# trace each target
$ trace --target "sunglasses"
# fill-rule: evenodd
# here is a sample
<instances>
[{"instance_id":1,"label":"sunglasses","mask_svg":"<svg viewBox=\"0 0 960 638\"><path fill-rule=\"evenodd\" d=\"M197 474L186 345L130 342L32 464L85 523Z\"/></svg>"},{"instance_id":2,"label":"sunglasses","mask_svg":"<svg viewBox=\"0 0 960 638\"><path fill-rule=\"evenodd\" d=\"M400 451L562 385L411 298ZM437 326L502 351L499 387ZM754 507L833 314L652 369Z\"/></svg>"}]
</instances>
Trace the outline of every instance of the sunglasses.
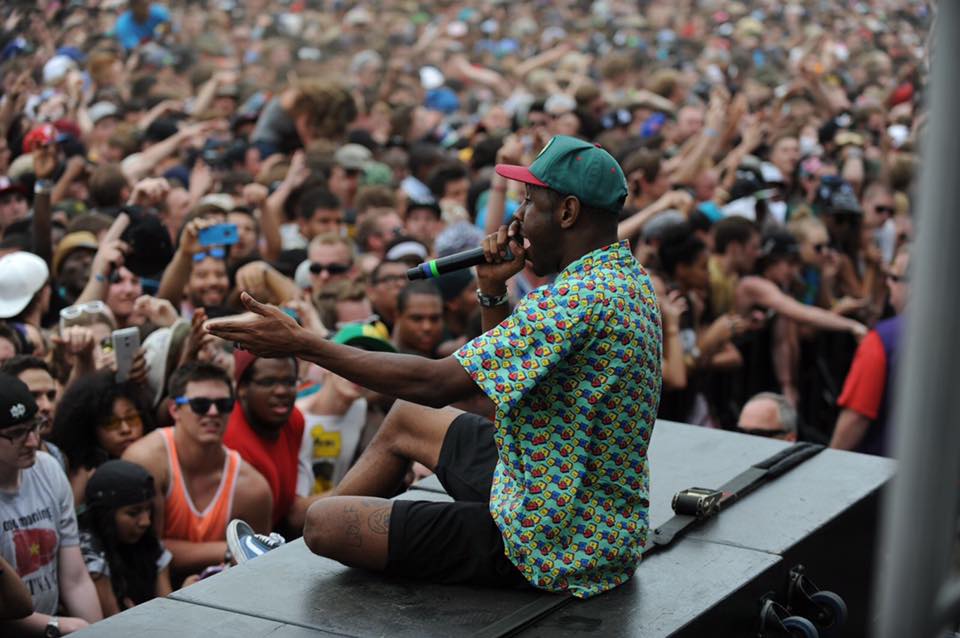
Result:
<instances>
[{"instance_id":1,"label":"sunglasses","mask_svg":"<svg viewBox=\"0 0 960 638\"><path fill-rule=\"evenodd\" d=\"M225 258L226 254L225 250L221 248L212 248L207 251L202 251L194 254L193 259L194 263L200 262L208 256L214 259L222 260Z\"/></svg>"},{"instance_id":2,"label":"sunglasses","mask_svg":"<svg viewBox=\"0 0 960 638\"><path fill-rule=\"evenodd\" d=\"M812 245L812 249L818 254L824 253L829 246L827 243L820 243Z\"/></svg>"},{"instance_id":3,"label":"sunglasses","mask_svg":"<svg viewBox=\"0 0 960 638\"><path fill-rule=\"evenodd\" d=\"M232 412L235 402L233 398L222 398L212 399L204 397L196 397L190 398L182 396L175 399L175 404L179 406L188 405L193 412L200 417L208 414L211 406L216 406L217 415L226 415Z\"/></svg>"},{"instance_id":4,"label":"sunglasses","mask_svg":"<svg viewBox=\"0 0 960 638\"><path fill-rule=\"evenodd\" d=\"M892 215L895 213L895 209L890 206L875 206L874 209L877 213Z\"/></svg>"},{"instance_id":5,"label":"sunglasses","mask_svg":"<svg viewBox=\"0 0 960 638\"><path fill-rule=\"evenodd\" d=\"M312 262L309 269L311 273L317 275L325 271L331 276L343 274L347 273L350 270L351 264L338 264L340 263L323 264L316 262Z\"/></svg>"},{"instance_id":6,"label":"sunglasses","mask_svg":"<svg viewBox=\"0 0 960 638\"><path fill-rule=\"evenodd\" d=\"M106 431L111 432L120 430L125 423L132 428L142 427L143 423L139 414L134 414L123 417L114 417L100 426Z\"/></svg>"},{"instance_id":7,"label":"sunglasses","mask_svg":"<svg viewBox=\"0 0 960 638\"><path fill-rule=\"evenodd\" d=\"M103 301L97 300L86 303L74 305L61 309L59 315L62 320L73 320L78 318L84 314L101 314L106 312L107 306Z\"/></svg>"},{"instance_id":8,"label":"sunglasses","mask_svg":"<svg viewBox=\"0 0 960 638\"><path fill-rule=\"evenodd\" d=\"M32 424L20 427L0 430L0 437L8 440L14 445L19 446L23 445L31 434L36 434L39 438L39 433L46 422L44 418L37 417Z\"/></svg>"},{"instance_id":9,"label":"sunglasses","mask_svg":"<svg viewBox=\"0 0 960 638\"><path fill-rule=\"evenodd\" d=\"M750 428L736 426L734 430L740 433L770 438L791 434L791 431L785 429L767 430L768 429Z\"/></svg>"}]
</instances>

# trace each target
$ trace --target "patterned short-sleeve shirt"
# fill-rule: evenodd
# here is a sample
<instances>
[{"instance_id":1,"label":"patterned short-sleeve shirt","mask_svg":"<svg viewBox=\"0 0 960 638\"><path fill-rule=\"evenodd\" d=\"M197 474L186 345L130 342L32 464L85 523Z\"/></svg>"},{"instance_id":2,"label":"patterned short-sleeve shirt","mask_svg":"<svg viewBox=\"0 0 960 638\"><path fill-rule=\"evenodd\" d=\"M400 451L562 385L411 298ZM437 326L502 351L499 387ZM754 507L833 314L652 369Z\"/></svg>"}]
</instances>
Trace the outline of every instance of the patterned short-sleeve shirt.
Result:
<instances>
[{"instance_id":1,"label":"patterned short-sleeve shirt","mask_svg":"<svg viewBox=\"0 0 960 638\"><path fill-rule=\"evenodd\" d=\"M659 309L650 281L625 241L591 252L568 266L552 284L530 292L503 323L462 347L454 356L496 405L496 441L499 453L490 499L490 512L503 535L507 556L534 586L551 591L565 591L584 599L626 582L636 568L646 539L649 483L647 449L657 413L661 382L661 333Z\"/></svg>"}]
</instances>

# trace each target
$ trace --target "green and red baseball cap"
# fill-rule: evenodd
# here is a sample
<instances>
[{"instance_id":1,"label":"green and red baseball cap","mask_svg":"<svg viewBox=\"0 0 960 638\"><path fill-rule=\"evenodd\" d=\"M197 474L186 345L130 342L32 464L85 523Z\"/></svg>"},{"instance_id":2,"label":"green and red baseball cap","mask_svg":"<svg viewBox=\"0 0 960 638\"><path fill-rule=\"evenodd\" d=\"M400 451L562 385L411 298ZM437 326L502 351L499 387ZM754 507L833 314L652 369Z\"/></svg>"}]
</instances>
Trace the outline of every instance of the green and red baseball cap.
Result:
<instances>
[{"instance_id":1,"label":"green and red baseball cap","mask_svg":"<svg viewBox=\"0 0 960 638\"><path fill-rule=\"evenodd\" d=\"M536 186L545 187L565 195L574 195L586 206L616 213L621 211L627 195L627 182L622 169L616 160L605 150L599 146L574 137L557 135L550 139L529 167L498 164L495 170L502 177Z\"/></svg>"}]
</instances>

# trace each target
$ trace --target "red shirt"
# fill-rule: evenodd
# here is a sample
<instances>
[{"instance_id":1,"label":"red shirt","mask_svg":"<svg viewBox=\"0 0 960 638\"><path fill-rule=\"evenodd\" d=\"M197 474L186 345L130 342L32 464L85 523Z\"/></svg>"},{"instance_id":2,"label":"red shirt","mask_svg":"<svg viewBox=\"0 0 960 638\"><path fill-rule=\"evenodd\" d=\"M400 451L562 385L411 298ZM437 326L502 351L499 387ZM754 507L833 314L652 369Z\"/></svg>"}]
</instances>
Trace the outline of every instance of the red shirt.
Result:
<instances>
[{"instance_id":1,"label":"red shirt","mask_svg":"<svg viewBox=\"0 0 960 638\"><path fill-rule=\"evenodd\" d=\"M841 407L852 410L874 421L879 413L886 382L886 371L887 367L886 354L881 339L876 331L871 330L860 344L849 371L838 403Z\"/></svg>"},{"instance_id":2,"label":"red shirt","mask_svg":"<svg viewBox=\"0 0 960 638\"><path fill-rule=\"evenodd\" d=\"M258 470L269 483L273 496L273 523L274 529L289 512L296 496L298 465L298 456L303 436L304 420L302 413L295 407L276 440L267 440L257 434L247 420L238 401L230 417L224 439L225 446L238 452L242 458Z\"/></svg>"}]
</instances>

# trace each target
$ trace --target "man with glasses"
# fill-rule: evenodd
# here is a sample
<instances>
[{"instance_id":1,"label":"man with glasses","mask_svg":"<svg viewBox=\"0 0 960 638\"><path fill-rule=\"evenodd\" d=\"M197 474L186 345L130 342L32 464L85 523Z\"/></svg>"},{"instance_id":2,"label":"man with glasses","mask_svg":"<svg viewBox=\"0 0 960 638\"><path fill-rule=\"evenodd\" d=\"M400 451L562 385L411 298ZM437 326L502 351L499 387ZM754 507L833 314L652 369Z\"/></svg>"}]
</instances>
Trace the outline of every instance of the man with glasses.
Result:
<instances>
[{"instance_id":1,"label":"man with glasses","mask_svg":"<svg viewBox=\"0 0 960 638\"><path fill-rule=\"evenodd\" d=\"M140 464L152 474L157 488L158 509L155 528L161 531L163 543L172 553L175 576L180 578L226 561L226 525L233 517L243 517L259 532L269 532L269 514L272 504L269 487L258 471L224 446L223 439L228 418L234 406L234 395L229 376L220 368L208 363L192 362L178 369L171 377L169 387L171 397L170 414L174 422L174 427L156 430L130 446L123 454L124 459Z\"/></svg>"},{"instance_id":2,"label":"man with glasses","mask_svg":"<svg viewBox=\"0 0 960 638\"><path fill-rule=\"evenodd\" d=\"M742 408L735 430L741 433L778 439L793 442L797 440L797 411L782 394L763 392L752 397Z\"/></svg>"},{"instance_id":3,"label":"man with glasses","mask_svg":"<svg viewBox=\"0 0 960 638\"><path fill-rule=\"evenodd\" d=\"M27 386L38 406L38 415L44 423L39 434L41 438L40 449L50 454L54 457L65 471L67 470L66 458L59 448L45 439L50 433L54 419L59 396L58 388L48 365L41 359L28 355L18 355L8 360L0 367L0 371L16 377Z\"/></svg>"},{"instance_id":4,"label":"man with glasses","mask_svg":"<svg viewBox=\"0 0 960 638\"><path fill-rule=\"evenodd\" d=\"M842 409L838 417L830 445L835 448L885 456L890 454L892 399L898 358L903 315L909 296L909 249L905 247L899 251L886 275L886 282L890 303L896 315L877 324L860 343L837 403Z\"/></svg>"},{"instance_id":5,"label":"man with glasses","mask_svg":"<svg viewBox=\"0 0 960 638\"><path fill-rule=\"evenodd\" d=\"M327 233L316 236L312 239L308 247L307 256L310 263L309 267L311 288L314 294L321 291L327 284L353 278L355 274L355 250L350 240L333 233Z\"/></svg>"},{"instance_id":6,"label":"man with glasses","mask_svg":"<svg viewBox=\"0 0 960 638\"><path fill-rule=\"evenodd\" d=\"M95 587L88 573L80 550L77 523L70 486L62 469L53 458L39 450L41 441L39 433L43 424L36 402L25 384L9 374L0 373L0 555L12 565L30 592L33 600L33 613L24 619L0 623L0 635L60 635L75 631L101 619L102 614ZM56 616L61 603L72 616Z\"/></svg>"},{"instance_id":7,"label":"man with glasses","mask_svg":"<svg viewBox=\"0 0 960 638\"><path fill-rule=\"evenodd\" d=\"M301 530L304 522L306 510L313 501L309 496L313 480L310 465L300 460L300 451L305 425L303 415L294 405L296 399L298 379L298 364L293 357L277 359L260 359L245 351L239 350L234 353L234 374L237 384L237 403L230 417L223 443L228 447L238 452L244 460L257 469L267 481L273 496L271 526L275 531L286 523L290 530Z\"/></svg>"}]
</instances>

